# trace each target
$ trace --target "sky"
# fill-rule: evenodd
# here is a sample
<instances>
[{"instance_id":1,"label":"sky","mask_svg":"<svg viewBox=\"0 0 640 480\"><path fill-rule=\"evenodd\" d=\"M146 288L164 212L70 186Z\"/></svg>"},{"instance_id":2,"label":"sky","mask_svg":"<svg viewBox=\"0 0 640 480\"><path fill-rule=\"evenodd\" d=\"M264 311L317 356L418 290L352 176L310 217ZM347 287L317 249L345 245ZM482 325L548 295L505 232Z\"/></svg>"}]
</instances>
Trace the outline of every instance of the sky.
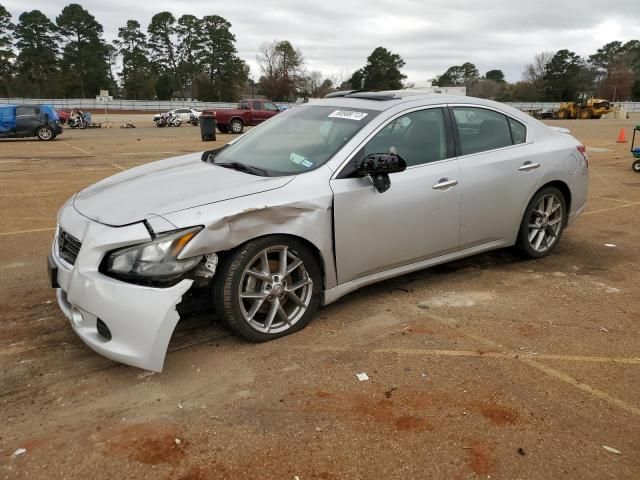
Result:
<instances>
[{"instance_id":1,"label":"sky","mask_svg":"<svg viewBox=\"0 0 640 480\"><path fill-rule=\"evenodd\" d=\"M536 53L566 48L586 57L610 41L640 39L640 0L619 0L612 2L597 0L368 0L265 0L243 1L185 0L181 1L78 0L104 27L106 40L111 41L117 36L117 30L129 19L138 20L145 30L153 14L166 10L178 17L184 14L200 16L216 14L229 20L237 40L238 53L251 67L253 77L257 82L260 72L256 59L261 44L274 40L288 40L296 47L301 48L308 70L319 70L326 76L345 81L352 72L365 65L367 56L379 45L401 55L406 63L403 71L410 82L422 82L444 72L448 67L470 61L477 66L481 74L492 69L501 69L509 82L520 80L523 69ZM38 9L54 20L68 2L52 0L0 0L16 20L24 10Z\"/></svg>"}]
</instances>

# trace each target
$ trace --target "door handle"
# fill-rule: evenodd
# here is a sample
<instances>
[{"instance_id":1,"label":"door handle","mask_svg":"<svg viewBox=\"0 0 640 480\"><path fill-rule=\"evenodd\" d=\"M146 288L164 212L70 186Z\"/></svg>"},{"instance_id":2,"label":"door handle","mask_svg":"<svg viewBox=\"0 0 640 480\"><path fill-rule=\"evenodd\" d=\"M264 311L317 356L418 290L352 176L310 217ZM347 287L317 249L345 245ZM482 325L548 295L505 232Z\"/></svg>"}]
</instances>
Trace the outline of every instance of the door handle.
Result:
<instances>
[{"instance_id":1,"label":"door handle","mask_svg":"<svg viewBox=\"0 0 640 480\"><path fill-rule=\"evenodd\" d=\"M440 181L431 187L434 189L446 189L450 187L454 186L458 184L458 181L454 179L452 180L446 179L448 178L444 178L439 180Z\"/></svg>"},{"instance_id":2,"label":"door handle","mask_svg":"<svg viewBox=\"0 0 640 480\"><path fill-rule=\"evenodd\" d=\"M529 171L540 167L540 163L525 162L522 166L517 169L520 171Z\"/></svg>"}]
</instances>

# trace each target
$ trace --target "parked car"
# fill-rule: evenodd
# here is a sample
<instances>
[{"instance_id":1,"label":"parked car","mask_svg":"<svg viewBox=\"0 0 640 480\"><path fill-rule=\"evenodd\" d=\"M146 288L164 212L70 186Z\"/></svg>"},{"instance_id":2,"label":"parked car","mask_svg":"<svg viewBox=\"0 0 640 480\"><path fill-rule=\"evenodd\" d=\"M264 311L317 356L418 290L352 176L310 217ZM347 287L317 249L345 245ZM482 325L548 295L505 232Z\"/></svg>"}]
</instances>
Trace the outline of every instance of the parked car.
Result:
<instances>
[{"instance_id":1,"label":"parked car","mask_svg":"<svg viewBox=\"0 0 640 480\"><path fill-rule=\"evenodd\" d=\"M103 180L71 197L58 213L58 228L49 259L49 269L59 304L77 334L91 348L112 359L146 369L161 371L169 339L179 319L199 300L238 335L252 341L268 341L304 329L318 309L365 285L489 250L516 245L529 258L543 258L557 246L564 229L585 209L589 166L585 149L566 129L551 128L524 113L500 103L467 97L423 96L359 92L345 93L291 109L217 150L181 156L143 165Z\"/></svg>"},{"instance_id":2,"label":"parked car","mask_svg":"<svg viewBox=\"0 0 640 480\"><path fill-rule=\"evenodd\" d=\"M48 105L0 105L0 138L15 138L36 137L44 141L54 140L57 135L62 134L62 131L57 114L54 108Z\"/></svg>"},{"instance_id":3,"label":"parked car","mask_svg":"<svg viewBox=\"0 0 640 480\"><path fill-rule=\"evenodd\" d=\"M245 126L255 126L272 117L281 112L280 110L273 102L259 99L247 99L239 102L237 109L216 109L217 118L216 118L218 130L222 133L230 132L235 134L239 134L243 132Z\"/></svg>"},{"instance_id":4,"label":"parked car","mask_svg":"<svg viewBox=\"0 0 640 480\"><path fill-rule=\"evenodd\" d=\"M193 109L187 108L177 108L179 109L174 109L164 113L166 115L170 114L178 118L182 122L189 122L192 114L199 118L202 112ZM154 115L153 120L155 124L162 114L158 114Z\"/></svg>"}]
</instances>

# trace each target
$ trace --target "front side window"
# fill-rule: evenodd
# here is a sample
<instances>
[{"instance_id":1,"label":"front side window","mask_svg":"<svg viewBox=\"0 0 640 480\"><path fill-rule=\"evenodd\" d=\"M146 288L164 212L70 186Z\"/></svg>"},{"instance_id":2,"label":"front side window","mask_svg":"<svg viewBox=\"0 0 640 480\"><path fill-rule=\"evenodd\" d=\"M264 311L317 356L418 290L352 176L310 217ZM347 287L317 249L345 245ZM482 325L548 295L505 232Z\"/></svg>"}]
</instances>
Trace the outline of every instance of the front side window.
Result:
<instances>
[{"instance_id":1,"label":"front side window","mask_svg":"<svg viewBox=\"0 0 640 480\"><path fill-rule=\"evenodd\" d=\"M508 121L506 116L495 111L472 107L454 107L453 111L459 134L462 155L467 155L500 148L512 145L511 133Z\"/></svg>"},{"instance_id":2,"label":"front side window","mask_svg":"<svg viewBox=\"0 0 640 480\"><path fill-rule=\"evenodd\" d=\"M245 135L216 155L213 163L227 163L236 162L266 170L270 176L289 175L307 172L324 164L359 131L374 118L378 115L377 111L361 109L354 110L338 107L313 106L309 105L296 107L273 117L259 127Z\"/></svg>"},{"instance_id":3,"label":"front side window","mask_svg":"<svg viewBox=\"0 0 640 480\"><path fill-rule=\"evenodd\" d=\"M264 110L273 111L277 111L279 110L277 106L274 104L270 102L264 102Z\"/></svg>"},{"instance_id":4,"label":"front side window","mask_svg":"<svg viewBox=\"0 0 640 480\"><path fill-rule=\"evenodd\" d=\"M407 166L419 165L445 159L447 158L447 144L443 108L431 108L410 113L394 119L389 123L370 140L364 148L364 157L376 153L395 153L399 155L407 162Z\"/></svg>"}]
</instances>

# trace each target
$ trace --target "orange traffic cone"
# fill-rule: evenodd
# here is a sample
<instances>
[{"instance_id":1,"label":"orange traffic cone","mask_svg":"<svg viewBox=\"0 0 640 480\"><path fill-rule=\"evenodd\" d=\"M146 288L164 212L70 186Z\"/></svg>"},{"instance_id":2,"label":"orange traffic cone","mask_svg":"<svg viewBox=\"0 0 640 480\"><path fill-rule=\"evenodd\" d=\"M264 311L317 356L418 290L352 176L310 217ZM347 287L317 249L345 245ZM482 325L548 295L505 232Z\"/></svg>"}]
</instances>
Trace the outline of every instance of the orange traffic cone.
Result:
<instances>
[{"instance_id":1,"label":"orange traffic cone","mask_svg":"<svg viewBox=\"0 0 640 480\"><path fill-rule=\"evenodd\" d=\"M617 141L617 143L627 143L628 141L626 138L626 133L624 128L621 128Z\"/></svg>"}]
</instances>

